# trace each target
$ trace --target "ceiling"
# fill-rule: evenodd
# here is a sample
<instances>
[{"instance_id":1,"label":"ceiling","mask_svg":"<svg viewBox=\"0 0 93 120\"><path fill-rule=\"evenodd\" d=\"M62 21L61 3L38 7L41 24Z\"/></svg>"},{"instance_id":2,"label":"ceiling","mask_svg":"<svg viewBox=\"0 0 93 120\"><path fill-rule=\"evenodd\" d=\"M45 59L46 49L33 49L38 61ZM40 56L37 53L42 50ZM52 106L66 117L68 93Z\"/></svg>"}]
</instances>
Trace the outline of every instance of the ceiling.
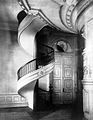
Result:
<instances>
[{"instance_id":1,"label":"ceiling","mask_svg":"<svg viewBox=\"0 0 93 120\"><path fill-rule=\"evenodd\" d=\"M0 29L17 31L18 27L17 14L22 10L23 10L20 5L19 6L18 0L0 0ZM67 31L71 31L65 27L64 26L60 21L59 14L59 9L61 5L63 5L65 0L31 0L31 1L29 0L31 7L34 8L43 10L44 14L47 16L49 17L47 18L51 18L50 21L54 22L56 25L57 26L60 28L60 27L64 29L63 30ZM55 16L56 13L56 18Z\"/></svg>"},{"instance_id":2,"label":"ceiling","mask_svg":"<svg viewBox=\"0 0 93 120\"><path fill-rule=\"evenodd\" d=\"M90 20L92 17L93 12L93 8L92 4L93 0L62 0L19 0L19 1L24 1L25 4L26 2L27 1L28 1L29 5L31 8L32 9L38 9L42 10L44 14L48 19L48 20L52 22L55 27L57 27L63 30L64 31L68 32L77 33L77 28L80 31L85 22ZM23 10L20 5L19 5L18 0L4 0L0 0L0 29L17 31L18 27L17 14L21 11ZM78 24L78 28L77 26ZM32 10L31 11L33 12Z\"/></svg>"},{"instance_id":3,"label":"ceiling","mask_svg":"<svg viewBox=\"0 0 93 120\"><path fill-rule=\"evenodd\" d=\"M0 0L0 29L2 29L15 30L13 31L17 30L18 23L17 22L17 15L22 9L18 3L17 0Z\"/></svg>"}]
</instances>

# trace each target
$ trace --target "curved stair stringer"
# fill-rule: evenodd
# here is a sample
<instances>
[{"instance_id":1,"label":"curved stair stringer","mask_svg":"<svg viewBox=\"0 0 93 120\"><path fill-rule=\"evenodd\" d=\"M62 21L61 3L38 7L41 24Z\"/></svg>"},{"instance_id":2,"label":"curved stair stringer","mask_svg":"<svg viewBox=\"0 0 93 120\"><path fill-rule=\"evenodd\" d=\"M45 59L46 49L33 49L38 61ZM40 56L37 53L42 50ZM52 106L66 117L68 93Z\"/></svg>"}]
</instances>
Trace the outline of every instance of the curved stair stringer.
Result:
<instances>
[{"instance_id":1,"label":"curved stair stringer","mask_svg":"<svg viewBox=\"0 0 93 120\"><path fill-rule=\"evenodd\" d=\"M53 71L54 63L52 58L49 62L48 60L48 64L46 64L42 67L39 69L37 69L37 65L36 65L38 61L38 58L36 58L37 50L35 37L37 32L41 30L43 27L48 25L46 21L42 19L43 18L39 16L41 15L27 15L20 24L18 31L18 41L20 45L21 46L23 47L25 51L31 55L31 61L26 64L18 70L18 75L17 90L20 95L26 98L28 102L28 106L32 109L34 108L34 89L37 79L38 79L45 76Z\"/></svg>"},{"instance_id":2,"label":"curved stair stringer","mask_svg":"<svg viewBox=\"0 0 93 120\"><path fill-rule=\"evenodd\" d=\"M39 69L33 71L29 73L28 73L20 78L17 83L17 89L19 94L27 99L28 102L28 106L32 109L33 109L34 101L34 89L37 79L39 79L47 75L53 71L54 66L54 62L50 63L48 65L44 66Z\"/></svg>"}]
</instances>

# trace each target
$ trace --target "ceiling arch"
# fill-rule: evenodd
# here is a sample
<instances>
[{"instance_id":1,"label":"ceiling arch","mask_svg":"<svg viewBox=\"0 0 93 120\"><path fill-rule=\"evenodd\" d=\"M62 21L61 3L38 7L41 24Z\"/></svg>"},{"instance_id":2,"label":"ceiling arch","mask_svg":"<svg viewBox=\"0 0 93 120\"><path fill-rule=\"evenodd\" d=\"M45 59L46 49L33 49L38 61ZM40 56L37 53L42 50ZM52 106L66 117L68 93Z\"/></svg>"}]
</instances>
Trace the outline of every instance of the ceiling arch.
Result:
<instances>
[{"instance_id":1,"label":"ceiling arch","mask_svg":"<svg viewBox=\"0 0 93 120\"><path fill-rule=\"evenodd\" d=\"M91 12L90 8L91 10L93 6L93 0L83 0L79 1L75 0L37 0L39 1L35 0L18 0L18 1L20 5L26 13L30 15L30 14L37 15L38 13L41 14L42 18L47 21L50 25L58 29L63 31L77 34L79 30L80 32L86 21L86 19L87 17L87 21L92 18L91 15L92 13L86 17L86 13L89 11L90 12ZM83 18L82 16L83 14ZM85 20L83 20L84 18Z\"/></svg>"}]
</instances>

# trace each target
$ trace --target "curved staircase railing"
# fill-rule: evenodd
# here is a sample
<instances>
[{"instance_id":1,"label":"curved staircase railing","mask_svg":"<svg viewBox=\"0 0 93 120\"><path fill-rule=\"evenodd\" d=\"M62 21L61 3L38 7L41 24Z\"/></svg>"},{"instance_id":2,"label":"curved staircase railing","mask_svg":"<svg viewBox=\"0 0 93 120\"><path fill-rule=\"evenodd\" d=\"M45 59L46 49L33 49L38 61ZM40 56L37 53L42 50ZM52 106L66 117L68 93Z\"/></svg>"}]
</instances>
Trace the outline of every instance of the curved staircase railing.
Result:
<instances>
[{"instance_id":1,"label":"curved staircase railing","mask_svg":"<svg viewBox=\"0 0 93 120\"><path fill-rule=\"evenodd\" d=\"M22 47L31 55L32 59L32 60L27 63L19 69L17 75L18 73L17 89L18 93L22 96L26 98L28 102L28 106L33 109L34 107L34 89L37 79L41 79L40 78L45 76L49 74L53 71L54 65L54 52L53 48L47 45L43 44L39 42L39 46L40 50L36 50L36 43L35 36L37 32L45 26L47 25L46 21L41 18L39 14L37 15L39 16L32 15L28 16L30 15L23 14L23 11L22 13L23 17L21 17L24 20L19 20L20 24L19 23L18 40L19 42ZM28 43L28 46L27 44L26 48L24 43ZM20 16L18 16L19 17L20 19ZM31 40L31 44L30 42Z\"/></svg>"},{"instance_id":2,"label":"curved staircase railing","mask_svg":"<svg viewBox=\"0 0 93 120\"><path fill-rule=\"evenodd\" d=\"M48 72L49 74L50 71L47 71L50 69L51 71L51 66L52 68L54 64L54 52L53 48L43 44L41 44L39 45L47 48L47 49L51 49L46 53L48 54L44 53L46 54L43 53L45 52L39 53L39 56L37 58L30 61L20 68L17 73L18 77L18 81L19 80L26 75L32 73L32 74L37 73L39 76L39 74L42 70L42 73L46 72ZM34 73L33 70L36 68L37 68ZM43 66L41 68L39 67L38 69L38 66ZM40 78L40 76L37 77ZM49 66L50 68L48 68ZM46 74L48 73L44 73Z\"/></svg>"}]
</instances>

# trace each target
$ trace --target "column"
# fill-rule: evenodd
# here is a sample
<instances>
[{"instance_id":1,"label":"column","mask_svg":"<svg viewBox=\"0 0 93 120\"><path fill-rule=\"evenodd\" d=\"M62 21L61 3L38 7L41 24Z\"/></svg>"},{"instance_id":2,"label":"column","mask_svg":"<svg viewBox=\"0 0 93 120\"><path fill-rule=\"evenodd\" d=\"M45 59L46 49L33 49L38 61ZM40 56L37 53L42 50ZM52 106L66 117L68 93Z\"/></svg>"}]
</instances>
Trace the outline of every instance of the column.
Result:
<instances>
[{"instance_id":1,"label":"column","mask_svg":"<svg viewBox=\"0 0 93 120\"><path fill-rule=\"evenodd\" d=\"M83 52L83 68L84 72L83 79L82 84L83 82L83 109L85 118L87 118L89 120L93 120L93 21L92 18L89 22L85 23L84 32L83 34L85 39L85 48Z\"/></svg>"}]
</instances>

